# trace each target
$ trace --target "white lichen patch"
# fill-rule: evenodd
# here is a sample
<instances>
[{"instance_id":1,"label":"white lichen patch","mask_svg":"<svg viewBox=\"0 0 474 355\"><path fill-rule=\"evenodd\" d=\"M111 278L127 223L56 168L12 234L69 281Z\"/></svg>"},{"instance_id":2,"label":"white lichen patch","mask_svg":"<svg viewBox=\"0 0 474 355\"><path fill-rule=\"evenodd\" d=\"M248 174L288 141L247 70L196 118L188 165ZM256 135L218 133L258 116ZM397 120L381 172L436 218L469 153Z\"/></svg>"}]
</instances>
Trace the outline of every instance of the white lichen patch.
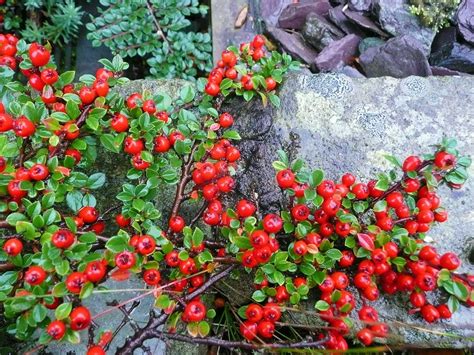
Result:
<instances>
[{"instance_id":1,"label":"white lichen patch","mask_svg":"<svg viewBox=\"0 0 474 355\"><path fill-rule=\"evenodd\" d=\"M330 131L332 135L342 138L346 138L352 135L352 130L347 128L348 121L344 119L344 109L341 104L333 100L327 99L313 92L297 92L295 95L297 102L297 106L296 119L305 124L305 128L312 132L326 132Z\"/></svg>"}]
</instances>

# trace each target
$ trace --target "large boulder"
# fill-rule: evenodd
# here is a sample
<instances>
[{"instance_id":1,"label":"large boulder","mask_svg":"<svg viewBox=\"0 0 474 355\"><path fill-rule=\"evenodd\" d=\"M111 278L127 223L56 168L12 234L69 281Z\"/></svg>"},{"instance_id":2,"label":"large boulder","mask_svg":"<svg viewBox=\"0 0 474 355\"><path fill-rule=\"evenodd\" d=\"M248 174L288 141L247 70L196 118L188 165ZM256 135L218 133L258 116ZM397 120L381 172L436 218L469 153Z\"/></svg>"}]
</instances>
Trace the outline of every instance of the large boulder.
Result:
<instances>
[{"instance_id":1,"label":"large boulder","mask_svg":"<svg viewBox=\"0 0 474 355\"><path fill-rule=\"evenodd\" d=\"M425 55L429 54L431 44L435 35L435 31L433 29L423 26L417 16L412 14L409 9L409 0L374 0L374 5L380 24L384 30L394 36L406 35L410 35L418 40L422 44Z\"/></svg>"},{"instance_id":2,"label":"large boulder","mask_svg":"<svg viewBox=\"0 0 474 355\"><path fill-rule=\"evenodd\" d=\"M466 41L474 45L474 0L463 0L458 10L456 17L458 25L458 29Z\"/></svg>"},{"instance_id":3,"label":"large boulder","mask_svg":"<svg viewBox=\"0 0 474 355\"><path fill-rule=\"evenodd\" d=\"M364 51L360 57L360 64L367 77L392 76L396 78L403 78L411 75L428 76L432 74L428 61L423 52L421 44L411 36L405 35L406 36L396 37L389 40L384 45L372 47Z\"/></svg>"},{"instance_id":4,"label":"large boulder","mask_svg":"<svg viewBox=\"0 0 474 355\"><path fill-rule=\"evenodd\" d=\"M323 50L324 48L332 42L337 40L343 37L344 33L340 30L333 24L326 19L326 18L315 13L309 13L306 19L302 34L306 41L319 51Z\"/></svg>"},{"instance_id":5,"label":"large boulder","mask_svg":"<svg viewBox=\"0 0 474 355\"><path fill-rule=\"evenodd\" d=\"M276 150L284 148L292 159L299 157L305 159L312 168L321 168L329 178L337 179L344 173L350 171L356 174L361 180L366 181L380 172L391 169L390 163L382 157L386 154L393 154L401 158L428 151L446 135L458 138L459 149L466 154L474 155L474 122L469 116L474 110L474 77L409 77L401 80L387 77L367 79L353 79L343 75L329 74L310 75L292 74L280 89L281 105L279 109L264 108L260 102L244 103L239 99L224 108L236 116L236 127L243 137L240 147L242 151L244 172L239 178L238 192L244 196L258 196L260 207L269 211L277 211L284 202L280 189L276 186L272 161L277 160ZM451 320L429 325L421 321L418 315L410 315L407 311L407 294L395 297L383 297L374 304L380 309L381 317L390 323L394 337L390 337L390 342L402 342L424 347L474 346L473 342L462 338L439 336L436 332L454 333L462 337L473 336L474 312L463 305ZM449 210L450 220L434 228L429 234L434 246L441 252L454 251L460 255L463 263L460 272L474 273L474 225L472 196L474 191L474 179L470 179L462 190L439 189L443 205ZM439 302L439 295L429 295L432 301ZM311 322L310 318L301 321Z\"/></svg>"},{"instance_id":6,"label":"large boulder","mask_svg":"<svg viewBox=\"0 0 474 355\"><path fill-rule=\"evenodd\" d=\"M331 43L325 48L321 52L318 56L315 61L317 68L321 71L329 71L337 69L346 64L350 64L354 59L357 53L359 44L362 38L352 34L346 36L339 40L335 41Z\"/></svg>"},{"instance_id":7,"label":"large boulder","mask_svg":"<svg viewBox=\"0 0 474 355\"><path fill-rule=\"evenodd\" d=\"M260 207L265 211L277 211L283 202L282 194L274 182L273 161L277 159L276 150L285 149L291 158L302 157L311 167L323 169L328 177L337 178L349 170L365 181L381 171L390 170L390 164L382 158L384 154L393 154L400 157L427 151L446 134L459 139L459 150L474 156L473 123L468 114L474 111L474 77L411 77L401 80L393 78L353 79L343 75L330 74L310 75L295 73L290 75L280 89L281 105L279 109L264 107L258 99L248 104L236 98L222 108L236 116L236 128L243 138L240 144L242 155L238 179L237 196L258 197ZM467 337L473 335L474 313L462 305L451 321L428 326L420 321L418 315L409 315L406 310L407 298L403 296L383 298L376 303L384 320L390 322L395 337L389 341L410 343L419 346L473 346L468 340L460 341L455 337L443 337L423 330L452 333ZM451 213L449 221L433 229L429 235L440 252L451 250L459 254L463 262L460 272L474 273L474 221L472 217L474 180L470 179L462 190L454 191L444 188L440 191L443 203ZM106 172L109 181L99 202L103 207L119 191L129 164L127 160L116 160L114 155L101 153L100 169ZM190 83L183 81L144 81L129 82L118 90L124 97L135 91L147 90L155 93L166 93L175 99L180 88ZM138 294L132 292L92 296L86 301L96 314L107 302L124 300ZM225 292L229 292L240 305L253 290L229 278L221 288ZM113 312L97 320L104 329L116 329L124 317L121 312ZM197 354L206 352L205 347L183 346L170 342L167 353ZM148 299L137 308L132 317L140 325L146 322L153 300ZM83 353L85 349L57 344L48 347L47 351L56 355L72 351ZM109 349L112 354L132 330L127 323ZM110 286L122 289L142 288L142 283L136 278ZM151 341L147 343L155 353L165 353L165 344L160 341ZM172 190L159 197L160 206L169 205ZM315 317L301 320L314 323ZM250 280L240 281L248 284Z\"/></svg>"}]
</instances>

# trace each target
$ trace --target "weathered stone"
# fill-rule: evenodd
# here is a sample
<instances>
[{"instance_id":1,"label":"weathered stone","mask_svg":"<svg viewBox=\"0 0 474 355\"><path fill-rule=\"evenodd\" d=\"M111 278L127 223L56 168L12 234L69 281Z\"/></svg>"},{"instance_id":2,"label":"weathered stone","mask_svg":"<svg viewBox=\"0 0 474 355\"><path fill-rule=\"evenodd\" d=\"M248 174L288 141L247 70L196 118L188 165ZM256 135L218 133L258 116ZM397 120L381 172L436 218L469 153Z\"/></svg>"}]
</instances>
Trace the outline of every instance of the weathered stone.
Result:
<instances>
[{"instance_id":1,"label":"weathered stone","mask_svg":"<svg viewBox=\"0 0 474 355\"><path fill-rule=\"evenodd\" d=\"M348 4L349 4L350 9L356 11L370 11L372 6L373 0L349 0Z\"/></svg>"},{"instance_id":2,"label":"weathered stone","mask_svg":"<svg viewBox=\"0 0 474 355\"><path fill-rule=\"evenodd\" d=\"M306 22L303 29L303 35L306 41L319 51L323 50L330 43L343 37L345 34L341 31L334 25L321 16L313 13L310 13L307 17Z\"/></svg>"},{"instance_id":3,"label":"weathered stone","mask_svg":"<svg viewBox=\"0 0 474 355\"><path fill-rule=\"evenodd\" d=\"M431 52L434 53L438 51L448 43L456 42L457 36L457 31L456 27L448 27L440 30L436 35L433 41L431 48Z\"/></svg>"},{"instance_id":4,"label":"weathered stone","mask_svg":"<svg viewBox=\"0 0 474 355\"><path fill-rule=\"evenodd\" d=\"M359 45L359 51L361 54L365 52L368 49L374 47L378 47L384 44L386 42L385 41L377 37L367 37L362 40Z\"/></svg>"},{"instance_id":5,"label":"weathered stone","mask_svg":"<svg viewBox=\"0 0 474 355\"><path fill-rule=\"evenodd\" d=\"M474 111L474 77L411 77L400 80L393 78L352 79L342 75L329 74L311 75L294 74L288 78L279 93L282 100L280 109L263 108L260 102L243 103L239 100L223 108L238 117L235 127L243 137L240 147L246 172L238 177L238 192L245 196L258 196L261 208L271 211L277 211L282 203L282 195L275 183L272 162L277 159L276 150L283 149L289 153L290 159L304 158L312 169L322 168L329 179L338 179L344 172L351 171L364 182L383 171L388 172L393 166L382 157L386 154L393 154L401 158L430 151L434 143L440 141L445 134L456 137L459 142L459 149L465 154L474 155L474 121L469 119L469 113ZM474 312L463 305L451 320L428 325L421 320L420 315L407 313L408 295L400 294L396 296L384 296L373 305L380 310L381 320L389 322L391 335L388 342L407 343L423 347L455 346L465 348L472 347L472 325L474 321ZM462 257L461 273L474 273L474 266L469 258L474 249L474 225L472 196L474 192L474 178L460 190L451 190L445 187L440 188L439 194L450 213L450 219L445 223L436 226L427 234L434 239L433 245L442 253L452 250ZM429 300L438 303L446 300L438 295L429 293ZM430 331L457 334L462 338L444 337ZM294 322L313 324L311 319L301 318ZM313 307L314 301L307 306Z\"/></svg>"},{"instance_id":6,"label":"weathered stone","mask_svg":"<svg viewBox=\"0 0 474 355\"><path fill-rule=\"evenodd\" d=\"M435 31L427 27L424 27L417 16L410 13L408 0L374 0L374 6L378 16L379 22L382 28L389 33L395 36L406 35L410 35L422 43L425 55L429 54L432 41L435 35Z\"/></svg>"},{"instance_id":7,"label":"weathered stone","mask_svg":"<svg viewBox=\"0 0 474 355\"><path fill-rule=\"evenodd\" d=\"M467 42L474 44L474 0L463 0L461 4L458 9L456 16L459 31Z\"/></svg>"},{"instance_id":8,"label":"weathered stone","mask_svg":"<svg viewBox=\"0 0 474 355\"><path fill-rule=\"evenodd\" d=\"M365 78L365 76L356 69L354 67L348 66L344 66L340 68L333 72L343 74L349 77L356 78Z\"/></svg>"},{"instance_id":9,"label":"weathered stone","mask_svg":"<svg viewBox=\"0 0 474 355\"><path fill-rule=\"evenodd\" d=\"M430 63L433 65L447 68L453 70L467 73L474 74L474 48L470 46L465 45L455 42L450 42L452 43L447 43L441 48L430 56Z\"/></svg>"},{"instance_id":10,"label":"weathered stone","mask_svg":"<svg viewBox=\"0 0 474 355\"><path fill-rule=\"evenodd\" d=\"M344 13L352 22L359 26L363 28L379 35L380 36L384 37L388 37L388 35L380 29L380 28L377 24L367 17L358 12L353 11L349 10L345 10Z\"/></svg>"},{"instance_id":11,"label":"weathered stone","mask_svg":"<svg viewBox=\"0 0 474 355\"><path fill-rule=\"evenodd\" d=\"M260 9L259 15L264 21L266 25L273 27L278 24L278 20L283 10L294 1L290 0L266 0L264 1L259 1L259 11Z\"/></svg>"},{"instance_id":12,"label":"weathered stone","mask_svg":"<svg viewBox=\"0 0 474 355\"><path fill-rule=\"evenodd\" d=\"M310 3L295 3L291 4L284 9L281 14L278 21L278 25L280 28L301 30L303 27L307 16L309 12L315 13L321 16L327 16L329 11L332 7L327 0L320 0Z\"/></svg>"},{"instance_id":13,"label":"weathered stone","mask_svg":"<svg viewBox=\"0 0 474 355\"><path fill-rule=\"evenodd\" d=\"M347 34L355 34L361 37L365 37L366 35L365 31L360 28L360 27L356 25L344 14L343 10L344 6L340 5L329 10L328 18L335 24L343 31Z\"/></svg>"},{"instance_id":14,"label":"weathered stone","mask_svg":"<svg viewBox=\"0 0 474 355\"><path fill-rule=\"evenodd\" d=\"M359 61L367 77L392 76L398 78L403 78L411 75L428 76L432 74L428 61L425 56L420 43L415 39L407 35L406 36L396 37L391 39L381 46L369 48L360 56Z\"/></svg>"},{"instance_id":15,"label":"weathered stone","mask_svg":"<svg viewBox=\"0 0 474 355\"><path fill-rule=\"evenodd\" d=\"M353 60L357 53L358 48L361 38L355 35L351 34L346 36L339 40L332 42L325 48L321 52L316 59L315 62L316 65L320 71L330 71L340 67L346 64L350 64Z\"/></svg>"},{"instance_id":16,"label":"weathered stone","mask_svg":"<svg viewBox=\"0 0 474 355\"><path fill-rule=\"evenodd\" d=\"M299 33L289 33L281 29L274 27L268 27L267 30L268 34L281 45L282 48L291 55L298 59L299 59L308 64L312 63L316 57L318 53L312 47L305 43L302 37Z\"/></svg>"},{"instance_id":17,"label":"weathered stone","mask_svg":"<svg viewBox=\"0 0 474 355\"><path fill-rule=\"evenodd\" d=\"M436 76L454 76L467 75L460 72L446 68L443 67L431 66L432 74Z\"/></svg>"}]
</instances>

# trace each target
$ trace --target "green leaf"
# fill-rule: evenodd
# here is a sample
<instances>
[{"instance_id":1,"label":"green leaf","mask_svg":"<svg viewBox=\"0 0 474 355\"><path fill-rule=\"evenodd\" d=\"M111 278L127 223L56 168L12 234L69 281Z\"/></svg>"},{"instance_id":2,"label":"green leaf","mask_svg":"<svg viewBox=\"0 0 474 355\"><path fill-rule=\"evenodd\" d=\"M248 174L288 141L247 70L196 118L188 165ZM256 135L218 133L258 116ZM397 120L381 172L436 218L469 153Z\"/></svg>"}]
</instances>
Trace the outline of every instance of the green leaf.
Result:
<instances>
[{"instance_id":1,"label":"green leaf","mask_svg":"<svg viewBox=\"0 0 474 355\"><path fill-rule=\"evenodd\" d=\"M266 296L263 291L259 290L256 290L252 295L252 299L256 301L257 302L263 302L266 298Z\"/></svg>"},{"instance_id":2,"label":"green leaf","mask_svg":"<svg viewBox=\"0 0 474 355\"><path fill-rule=\"evenodd\" d=\"M181 99L186 103L192 102L196 94L194 88L190 85L186 85L181 89L180 94Z\"/></svg>"},{"instance_id":3,"label":"green leaf","mask_svg":"<svg viewBox=\"0 0 474 355\"><path fill-rule=\"evenodd\" d=\"M280 98L277 95L270 93L269 92L268 97L269 99L272 104L277 108L279 108L281 104Z\"/></svg>"},{"instance_id":4,"label":"green leaf","mask_svg":"<svg viewBox=\"0 0 474 355\"><path fill-rule=\"evenodd\" d=\"M223 135L223 138L234 140L240 140L241 138L241 137L237 131L231 130L226 130Z\"/></svg>"},{"instance_id":5,"label":"green leaf","mask_svg":"<svg viewBox=\"0 0 474 355\"><path fill-rule=\"evenodd\" d=\"M321 170L314 170L310 176L310 178L309 183L312 188L314 188L320 185L324 178L324 172Z\"/></svg>"},{"instance_id":6,"label":"green leaf","mask_svg":"<svg viewBox=\"0 0 474 355\"><path fill-rule=\"evenodd\" d=\"M89 177L85 186L91 189L97 189L101 187L105 184L106 178L104 173L95 173Z\"/></svg>"},{"instance_id":7,"label":"green leaf","mask_svg":"<svg viewBox=\"0 0 474 355\"><path fill-rule=\"evenodd\" d=\"M90 296L92 293L94 289L94 284L90 282L87 282L82 286L81 291L79 297L80 299L84 299Z\"/></svg>"},{"instance_id":8,"label":"green leaf","mask_svg":"<svg viewBox=\"0 0 474 355\"><path fill-rule=\"evenodd\" d=\"M342 254L340 250L333 248L334 249L330 249L324 254L328 257L333 260L335 260L337 261L341 259L343 255Z\"/></svg>"},{"instance_id":9,"label":"green leaf","mask_svg":"<svg viewBox=\"0 0 474 355\"><path fill-rule=\"evenodd\" d=\"M327 302L322 300L318 300L315 304L315 309L322 311L325 311L329 309L330 307L330 306Z\"/></svg>"},{"instance_id":10,"label":"green leaf","mask_svg":"<svg viewBox=\"0 0 474 355\"><path fill-rule=\"evenodd\" d=\"M114 236L108 240L106 244L106 248L114 253L118 253L123 251L127 249L128 245L128 241L126 237L122 236Z\"/></svg>"},{"instance_id":11,"label":"green leaf","mask_svg":"<svg viewBox=\"0 0 474 355\"><path fill-rule=\"evenodd\" d=\"M45 319L47 314L47 310L45 306L39 303L34 306L32 311L33 317L33 318L37 323L41 322Z\"/></svg>"},{"instance_id":12,"label":"green leaf","mask_svg":"<svg viewBox=\"0 0 474 355\"><path fill-rule=\"evenodd\" d=\"M66 104L66 112L71 119L71 120L75 120L80 114L80 112L78 104L71 100L68 100Z\"/></svg>"},{"instance_id":13,"label":"green leaf","mask_svg":"<svg viewBox=\"0 0 474 355\"><path fill-rule=\"evenodd\" d=\"M72 303L70 302L65 302L58 306L55 311L55 318L58 320L66 319L68 317L72 310Z\"/></svg>"}]
</instances>

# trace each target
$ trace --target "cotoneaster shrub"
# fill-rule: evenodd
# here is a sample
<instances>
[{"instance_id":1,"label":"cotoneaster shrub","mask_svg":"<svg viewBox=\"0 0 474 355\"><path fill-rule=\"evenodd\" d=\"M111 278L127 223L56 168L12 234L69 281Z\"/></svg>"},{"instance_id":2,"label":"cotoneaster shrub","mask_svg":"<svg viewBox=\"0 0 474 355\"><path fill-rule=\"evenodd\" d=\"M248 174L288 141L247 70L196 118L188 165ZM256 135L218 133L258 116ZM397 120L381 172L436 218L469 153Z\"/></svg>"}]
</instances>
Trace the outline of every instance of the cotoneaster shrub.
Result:
<instances>
[{"instance_id":1,"label":"cotoneaster shrub","mask_svg":"<svg viewBox=\"0 0 474 355\"><path fill-rule=\"evenodd\" d=\"M457 151L455 141L446 139L425 157L411 156L400 162L396 157L387 157L397 168L364 183L348 172L336 181L325 178L323 171L306 168L300 159L290 163L283 151L275 163L277 185L288 195L287 208L277 213L263 214L251 196L229 203L236 180L240 153L235 143L241 136L231 128L236 117L220 109L226 97L237 95L248 101L258 96L264 105L280 103L275 91L289 69L298 67L287 55L265 51L265 39L259 35L249 43L224 51L217 67L195 87L184 86L174 103L167 94L134 93L125 99L110 89L127 81L120 76L127 67L120 57L100 61L105 67L74 82L74 72L57 73L48 47L1 35L0 51L10 50L2 57L0 69L2 103L0 107L0 187L1 269L0 300L8 334L22 341L34 340L36 351L53 342L88 342L88 354L103 354L113 337L113 329L95 329L91 322L112 311L128 313L128 305L147 297L156 299L147 324L136 329L116 353L131 353L152 337L249 350L303 348L346 349L350 346L370 345L390 336L390 325L379 321L377 310L369 305L382 294L400 293L407 301L407 309L429 323L448 318L460 307L474 305L473 276L456 273L461 261L454 253L441 254L422 240L433 224L447 221L447 214L435 189L442 183L459 189L465 181L471 160ZM108 176L94 169L98 144L112 153L130 157L130 167L121 191L106 209L98 207L94 195L104 184ZM93 294L138 292L119 287L105 288L104 280L126 280L132 273L144 279L138 295L93 315L82 302ZM216 293L213 288L226 277L241 280L246 272L252 275L255 291L245 306L236 307L226 295ZM158 192L164 186L177 186L171 209L162 215L156 205ZM303 312L319 318L325 324L312 326L288 323L287 313ZM187 201L194 201L194 216L183 217L182 206ZM427 302L427 292L443 291L434 304ZM355 310L355 292L359 293L366 304ZM116 232L107 232L112 217L117 225ZM314 311L303 310L302 302L314 304ZM180 331L185 324L187 335Z\"/></svg>"}]
</instances>

